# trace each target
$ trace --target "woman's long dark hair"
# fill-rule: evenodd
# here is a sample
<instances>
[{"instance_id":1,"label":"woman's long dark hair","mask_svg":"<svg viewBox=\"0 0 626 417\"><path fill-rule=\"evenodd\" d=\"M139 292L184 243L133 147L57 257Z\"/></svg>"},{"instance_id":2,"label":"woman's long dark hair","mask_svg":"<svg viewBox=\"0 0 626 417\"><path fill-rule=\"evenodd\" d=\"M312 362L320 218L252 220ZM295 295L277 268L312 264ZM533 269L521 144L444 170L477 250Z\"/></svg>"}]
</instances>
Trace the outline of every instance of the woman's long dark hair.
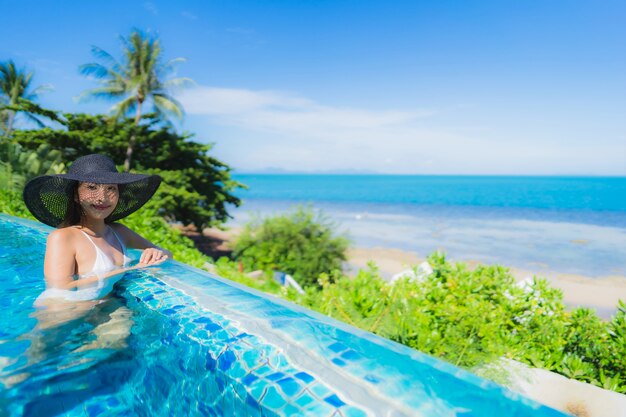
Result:
<instances>
[{"instance_id":1,"label":"woman's long dark hair","mask_svg":"<svg viewBox=\"0 0 626 417\"><path fill-rule=\"evenodd\" d=\"M80 224L83 213L82 207L80 205L77 201L79 181L73 181L71 194L73 197L68 201L68 205L65 216L63 220L57 227L60 228L68 227Z\"/></svg>"}]
</instances>

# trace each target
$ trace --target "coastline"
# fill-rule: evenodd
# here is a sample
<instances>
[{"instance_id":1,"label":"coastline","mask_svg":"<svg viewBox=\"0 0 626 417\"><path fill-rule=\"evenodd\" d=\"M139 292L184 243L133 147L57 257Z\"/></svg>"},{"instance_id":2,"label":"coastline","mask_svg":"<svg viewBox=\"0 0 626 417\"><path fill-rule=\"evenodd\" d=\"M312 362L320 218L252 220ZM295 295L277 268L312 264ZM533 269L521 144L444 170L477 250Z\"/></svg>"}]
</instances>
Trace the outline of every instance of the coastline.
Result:
<instances>
[{"instance_id":1,"label":"coastline","mask_svg":"<svg viewBox=\"0 0 626 417\"><path fill-rule=\"evenodd\" d=\"M553 286L562 290L564 304L571 309L581 306L594 309L601 318L608 319L616 312L619 299L626 301L626 276L616 275L610 275L594 277L556 271L535 271L503 265L508 268L513 276L519 281L535 276L547 279ZM414 252L391 247L373 247L353 246L348 249L347 254L348 259L345 265L345 272L351 276L359 270L367 267L368 262L374 262L383 278L388 280L394 275L424 262L425 258ZM232 227L226 231L214 228L204 230L203 235L214 242L216 250L226 255L230 250L230 244L240 231L241 227ZM471 260L467 261L463 260L470 268L484 262ZM452 262L457 260L451 257Z\"/></svg>"},{"instance_id":2,"label":"coastline","mask_svg":"<svg viewBox=\"0 0 626 417\"><path fill-rule=\"evenodd\" d=\"M556 271L535 271L502 265L510 270L511 274L519 281L535 276L547 279L554 287L562 290L564 304L570 308L587 307L595 310L599 316L606 319L615 313L620 299L626 302L626 276L610 275L598 277L593 277ZM367 267L367 263L371 261L376 264L382 277L388 279L400 272L418 265L426 259L412 252L394 248L376 247L371 248L355 247L348 250L347 273L354 273L360 269ZM482 263L477 261L464 261L470 268Z\"/></svg>"}]
</instances>

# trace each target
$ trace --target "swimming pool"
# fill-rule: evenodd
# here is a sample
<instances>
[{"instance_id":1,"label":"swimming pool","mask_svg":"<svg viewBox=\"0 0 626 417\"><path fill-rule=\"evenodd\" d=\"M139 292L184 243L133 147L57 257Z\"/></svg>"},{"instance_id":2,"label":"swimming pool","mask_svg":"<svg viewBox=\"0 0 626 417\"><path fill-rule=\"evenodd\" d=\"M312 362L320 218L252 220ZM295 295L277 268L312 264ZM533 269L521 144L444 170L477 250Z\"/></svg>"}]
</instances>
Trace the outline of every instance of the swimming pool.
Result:
<instances>
[{"instance_id":1,"label":"swimming pool","mask_svg":"<svg viewBox=\"0 0 626 417\"><path fill-rule=\"evenodd\" d=\"M42 268L45 239L49 227L0 214L0 356L0 416L96 416L100 415L157 416L346 416L559 416L563 415L444 362L305 309L174 261L145 271L132 271L118 284L114 297L84 310L36 312L32 302L43 289Z\"/></svg>"}]
</instances>

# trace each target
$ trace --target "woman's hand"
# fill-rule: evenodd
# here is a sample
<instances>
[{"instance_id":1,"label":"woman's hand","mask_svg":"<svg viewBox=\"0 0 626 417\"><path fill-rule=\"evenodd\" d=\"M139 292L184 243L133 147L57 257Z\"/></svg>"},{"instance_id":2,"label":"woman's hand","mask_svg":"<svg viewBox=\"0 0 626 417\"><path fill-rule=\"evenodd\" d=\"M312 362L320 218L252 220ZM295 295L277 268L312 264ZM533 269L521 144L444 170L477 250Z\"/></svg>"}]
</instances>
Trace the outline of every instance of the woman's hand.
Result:
<instances>
[{"instance_id":1,"label":"woman's hand","mask_svg":"<svg viewBox=\"0 0 626 417\"><path fill-rule=\"evenodd\" d=\"M139 263L145 265L150 265L163 262L168 259L168 252L162 249L153 247L151 248L146 248L142 253L140 258Z\"/></svg>"}]
</instances>

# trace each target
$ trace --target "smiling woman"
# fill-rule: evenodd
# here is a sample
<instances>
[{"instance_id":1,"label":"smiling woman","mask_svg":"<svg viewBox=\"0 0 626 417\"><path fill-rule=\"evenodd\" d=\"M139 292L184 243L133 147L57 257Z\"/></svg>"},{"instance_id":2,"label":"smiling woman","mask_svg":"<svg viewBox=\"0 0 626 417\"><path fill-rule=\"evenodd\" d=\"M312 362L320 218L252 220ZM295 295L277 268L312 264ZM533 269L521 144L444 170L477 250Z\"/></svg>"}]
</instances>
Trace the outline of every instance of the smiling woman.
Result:
<instances>
[{"instance_id":1,"label":"smiling woman","mask_svg":"<svg viewBox=\"0 0 626 417\"><path fill-rule=\"evenodd\" d=\"M108 294L125 271L161 263L172 256L170 252L156 246L141 236L122 225L114 222L136 211L151 198L161 182L160 176L123 173L118 173L113 161L107 156L94 154L78 158L72 165L68 174L39 176L30 181L24 189L24 200L31 213L42 222L58 228L49 235L46 248L44 271L47 289L41 295L38 301L45 304L47 300L85 301L98 299ZM127 247L143 250L139 263L129 268L130 259L125 252Z\"/></svg>"}]
</instances>

